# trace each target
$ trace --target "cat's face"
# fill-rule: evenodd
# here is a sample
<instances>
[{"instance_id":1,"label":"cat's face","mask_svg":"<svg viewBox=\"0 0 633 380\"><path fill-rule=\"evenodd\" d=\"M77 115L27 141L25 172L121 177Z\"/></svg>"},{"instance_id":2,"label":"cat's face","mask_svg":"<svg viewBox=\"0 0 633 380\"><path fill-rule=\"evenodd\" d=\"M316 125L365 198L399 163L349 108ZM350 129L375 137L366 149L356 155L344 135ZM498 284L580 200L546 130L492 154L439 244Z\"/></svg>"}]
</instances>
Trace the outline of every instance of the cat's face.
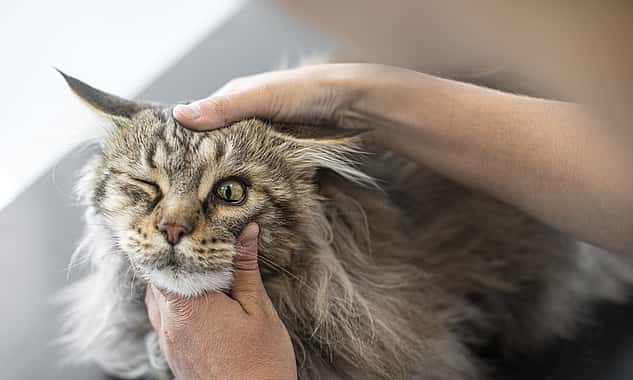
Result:
<instances>
[{"instance_id":1,"label":"cat's face","mask_svg":"<svg viewBox=\"0 0 633 380\"><path fill-rule=\"evenodd\" d=\"M95 186L94 207L102 214L118 245L129 257L132 263L156 284L186 294L196 293L202 289L227 288L230 284L232 263L235 252L236 237L247 223L253 221L259 223L264 244L268 243L275 252L268 252L278 264L283 265L302 240L301 224L309 223L310 210L316 207L318 202L312 179L315 169L293 161L291 151L300 147L271 133L269 128L257 121L242 122L223 130L205 133L195 133L176 124L168 113L161 119L152 111L143 111L130 125L111 131L105 141L101 165Z\"/></svg>"},{"instance_id":2,"label":"cat's face","mask_svg":"<svg viewBox=\"0 0 633 380\"><path fill-rule=\"evenodd\" d=\"M260 255L275 266L284 266L305 240L306 231L321 205L314 178L319 166L341 171L351 170L341 159L343 139L332 130L323 129L331 136L317 136L314 131L299 127L291 133L284 127L273 127L257 120L242 121L227 128L209 132L192 132L176 123L169 108L140 105L109 96L106 101L98 99L107 95L99 92L86 95L86 91L97 91L67 77L73 90L101 112L109 115L114 124L102 143L102 153L86 167L83 182L84 194L120 251L128 256L134 268L155 285L185 295L195 295L205 291L230 288L232 278L232 265L239 233L246 224L256 221L260 226Z\"/></svg>"}]
</instances>

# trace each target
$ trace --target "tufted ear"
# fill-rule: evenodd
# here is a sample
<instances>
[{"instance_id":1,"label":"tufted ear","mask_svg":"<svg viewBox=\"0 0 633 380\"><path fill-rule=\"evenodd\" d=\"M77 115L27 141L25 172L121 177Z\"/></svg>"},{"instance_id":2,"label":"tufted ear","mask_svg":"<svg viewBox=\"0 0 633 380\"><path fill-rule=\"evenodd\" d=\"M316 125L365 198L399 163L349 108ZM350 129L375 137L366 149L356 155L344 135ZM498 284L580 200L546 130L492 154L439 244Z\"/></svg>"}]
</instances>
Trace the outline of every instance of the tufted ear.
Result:
<instances>
[{"instance_id":1,"label":"tufted ear","mask_svg":"<svg viewBox=\"0 0 633 380\"><path fill-rule=\"evenodd\" d=\"M328 126L300 125L288 124L272 124L271 129L285 138L298 142L299 148L292 156L299 161L299 165L307 165L317 169L316 175L325 171L331 171L355 183L372 187L378 187L375 180L357 167L362 161L363 152L362 148L352 143L355 138L371 130L367 128L343 128Z\"/></svg>"},{"instance_id":2,"label":"tufted ear","mask_svg":"<svg viewBox=\"0 0 633 380\"><path fill-rule=\"evenodd\" d=\"M130 118L139 111L152 107L150 103L145 103L128 100L109 94L94 88L79 80L66 74L57 68L56 70L61 74L72 91L85 103L99 114L104 116Z\"/></svg>"},{"instance_id":3,"label":"tufted ear","mask_svg":"<svg viewBox=\"0 0 633 380\"><path fill-rule=\"evenodd\" d=\"M350 141L354 138L370 131L368 128L344 128L328 126L319 126L299 124L273 124L272 129L282 134L298 140L305 140L321 144L342 144Z\"/></svg>"}]
</instances>

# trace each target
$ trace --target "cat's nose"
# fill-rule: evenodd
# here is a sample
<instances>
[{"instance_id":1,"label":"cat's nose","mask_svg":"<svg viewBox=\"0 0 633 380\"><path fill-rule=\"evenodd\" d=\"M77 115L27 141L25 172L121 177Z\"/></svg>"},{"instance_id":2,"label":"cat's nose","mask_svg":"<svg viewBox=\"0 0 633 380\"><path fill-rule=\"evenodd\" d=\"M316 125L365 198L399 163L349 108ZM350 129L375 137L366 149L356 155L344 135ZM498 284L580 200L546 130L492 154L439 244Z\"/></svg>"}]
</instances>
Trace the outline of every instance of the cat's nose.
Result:
<instances>
[{"instance_id":1,"label":"cat's nose","mask_svg":"<svg viewBox=\"0 0 633 380\"><path fill-rule=\"evenodd\" d=\"M173 245L177 244L183 236L191 232L186 226L175 224L159 223L157 226L160 231L165 235L168 242Z\"/></svg>"}]
</instances>

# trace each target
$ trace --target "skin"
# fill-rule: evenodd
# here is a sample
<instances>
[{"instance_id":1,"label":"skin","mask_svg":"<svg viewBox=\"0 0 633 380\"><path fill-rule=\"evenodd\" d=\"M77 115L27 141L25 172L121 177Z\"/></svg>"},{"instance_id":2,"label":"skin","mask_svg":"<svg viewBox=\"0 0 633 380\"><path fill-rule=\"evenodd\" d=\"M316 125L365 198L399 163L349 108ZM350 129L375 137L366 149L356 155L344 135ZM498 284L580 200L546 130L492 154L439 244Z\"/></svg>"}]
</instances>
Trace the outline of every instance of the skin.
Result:
<instances>
[{"instance_id":1,"label":"skin","mask_svg":"<svg viewBox=\"0 0 633 380\"><path fill-rule=\"evenodd\" d=\"M277 314L263 286L257 260L259 227L252 222L244 228L239 238L238 251L234 261L234 285L230 295L215 293L195 298L184 298L150 286L146 294L146 303L150 322L159 335L159 343L176 378L180 380L237 379L285 380L296 379L295 359L291 341L286 329Z\"/></svg>"},{"instance_id":2,"label":"skin","mask_svg":"<svg viewBox=\"0 0 633 380\"><path fill-rule=\"evenodd\" d=\"M518 96L394 67L368 64L329 64L261 74L234 80L209 97L174 109L174 115L180 123L194 130L209 130L223 127L249 116L289 123L327 123L346 128L373 127L368 138L465 185L477 188L521 209L541 221L580 239L616 252L633 254L633 207L627 190L633 182L627 164L630 158L624 142L610 133L599 113L577 104ZM294 354L286 331L271 305L257 270L256 248L250 248L249 271L237 269L235 287L231 295L212 294L196 299L183 299L156 291L148 292L147 302L152 324L161 338L161 345L178 379L222 378L295 378Z\"/></svg>"}]
</instances>

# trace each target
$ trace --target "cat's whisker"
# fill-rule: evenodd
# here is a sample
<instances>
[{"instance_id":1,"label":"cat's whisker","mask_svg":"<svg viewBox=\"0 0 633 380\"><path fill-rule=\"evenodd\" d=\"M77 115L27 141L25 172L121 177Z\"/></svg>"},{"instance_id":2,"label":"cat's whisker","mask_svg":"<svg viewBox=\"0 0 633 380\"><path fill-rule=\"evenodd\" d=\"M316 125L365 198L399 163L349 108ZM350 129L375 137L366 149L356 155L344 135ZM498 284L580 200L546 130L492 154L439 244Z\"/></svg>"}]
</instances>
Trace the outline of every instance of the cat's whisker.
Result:
<instances>
[{"instance_id":1,"label":"cat's whisker","mask_svg":"<svg viewBox=\"0 0 633 380\"><path fill-rule=\"evenodd\" d=\"M66 280L70 279L72 273L74 269L82 266L85 264L85 260L81 261L79 261L72 263L68 264L66 268L67 276Z\"/></svg>"},{"instance_id":2,"label":"cat's whisker","mask_svg":"<svg viewBox=\"0 0 633 380\"><path fill-rule=\"evenodd\" d=\"M258 259L259 259L266 264L270 266L283 272L297 281L303 286L315 292L316 292L316 289L312 287L302 279L287 269L267 258L263 256L259 255L258 254Z\"/></svg>"},{"instance_id":3,"label":"cat's whisker","mask_svg":"<svg viewBox=\"0 0 633 380\"><path fill-rule=\"evenodd\" d=\"M265 264L269 265L275 269L283 272L295 280L301 285L313 292L315 295L319 290L302 279L287 269L272 261L272 260L258 254L258 259L261 259ZM337 296L332 296L330 300L343 303L348 303L351 301Z\"/></svg>"},{"instance_id":4,"label":"cat's whisker","mask_svg":"<svg viewBox=\"0 0 633 380\"><path fill-rule=\"evenodd\" d=\"M132 297L134 296L135 282L136 276L138 271L136 270L132 270L132 275L130 289L130 297ZM132 265L129 267L132 268Z\"/></svg>"}]
</instances>

